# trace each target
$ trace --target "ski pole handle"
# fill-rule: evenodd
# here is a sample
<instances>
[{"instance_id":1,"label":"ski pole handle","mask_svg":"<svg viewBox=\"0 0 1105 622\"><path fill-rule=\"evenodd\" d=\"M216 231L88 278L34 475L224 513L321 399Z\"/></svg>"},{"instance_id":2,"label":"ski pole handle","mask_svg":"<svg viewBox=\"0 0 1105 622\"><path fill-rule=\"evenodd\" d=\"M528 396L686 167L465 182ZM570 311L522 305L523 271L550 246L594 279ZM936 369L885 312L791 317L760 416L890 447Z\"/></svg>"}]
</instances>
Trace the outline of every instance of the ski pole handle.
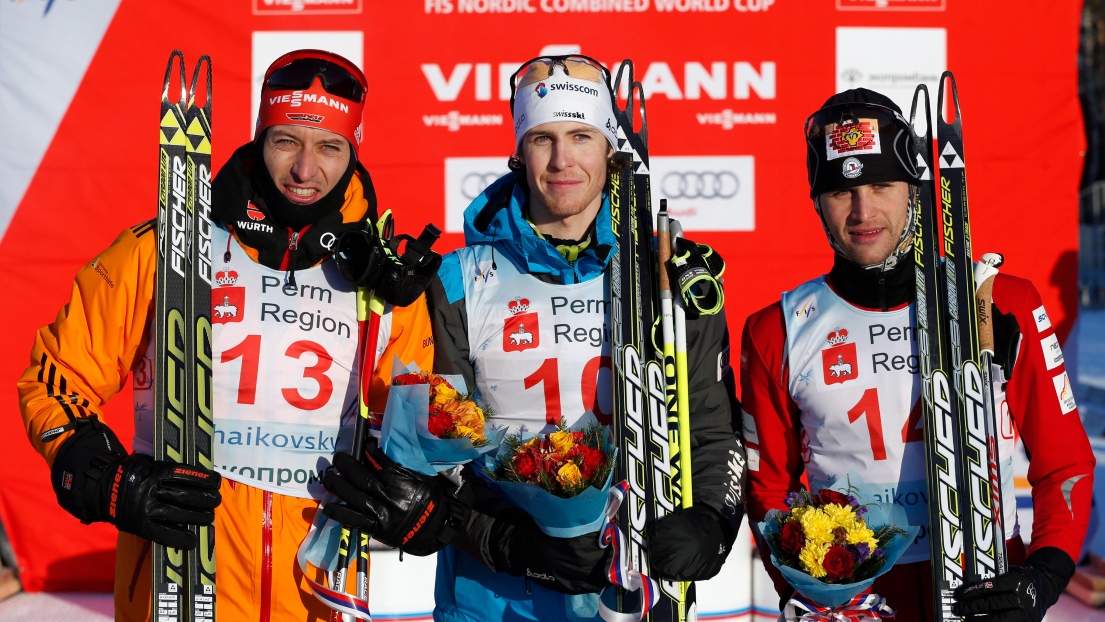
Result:
<instances>
[{"instance_id":1,"label":"ski pole handle","mask_svg":"<svg viewBox=\"0 0 1105 622\"><path fill-rule=\"evenodd\" d=\"M983 255L980 261L975 266L975 274L976 290L975 295L978 312L979 336L979 350L988 352L992 355L995 351L993 329L993 310L992 293L994 280L999 272L998 268L1003 264L1003 255L996 253L988 253Z\"/></svg>"}]
</instances>

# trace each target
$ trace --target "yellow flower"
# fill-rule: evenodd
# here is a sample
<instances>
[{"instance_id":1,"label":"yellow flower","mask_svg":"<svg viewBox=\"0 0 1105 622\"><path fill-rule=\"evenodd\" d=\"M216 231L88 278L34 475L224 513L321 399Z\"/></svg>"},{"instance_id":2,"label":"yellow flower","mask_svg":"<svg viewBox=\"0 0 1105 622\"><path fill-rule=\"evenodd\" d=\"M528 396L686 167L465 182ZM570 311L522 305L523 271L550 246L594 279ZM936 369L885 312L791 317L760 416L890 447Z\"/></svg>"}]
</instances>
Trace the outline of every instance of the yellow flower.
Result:
<instances>
[{"instance_id":1,"label":"yellow flower","mask_svg":"<svg viewBox=\"0 0 1105 622\"><path fill-rule=\"evenodd\" d=\"M550 442L557 453L564 456L573 446L573 437L571 432L564 430L560 430L549 435Z\"/></svg>"},{"instance_id":2,"label":"yellow flower","mask_svg":"<svg viewBox=\"0 0 1105 622\"><path fill-rule=\"evenodd\" d=\"M801 507L796 507L791 510L791 515L794 520L800 521L802 517L810 508L807 506L799 506Z\"/></svg>"},{"instance_id":3,"label":"yellow flower","mask_svg":"<svg viewBox=\"0 0 1105 622\"><path fill-rule=\"evenodd\" d=\"M847 529L846 540L848 544L867 543L872 551L878 546L872 530L861 521L856 523L851 527Z\"/></svg>"},{"instance_id":4,"label":"yellow flower","mask_svg":"<svg viewBox=\"0 0 1105 622\"><path fill-rule=\"evenodd\" d=\"M521 445L520 444L519 450L525 449L531 447L533 447L539 444L540 440L540 436L535 436Z\"/></svg>"},{"instance_id":5,"label":"yellow flower","mask_svg":"<svg viewBox=\"0 0 1105 622\"><path fill-rule=\"evenodd\" d=\"M822 509L827 516L833 521L835 527L843 527L847 529L853 528L856 524L856 518L854 510L851 506L842 506L834 503L823 506Z\"/></svg>"},{"instance_id":6,"label":"yellow flower","mask_svg":"<svg viewBox=\"0 0 1105 622\"><path fill-rule=\"evenodd\" d=\"M482 441L487 439L478 431L468 426L458 424L456 427L456 433L458 438L468 438L474 441Z\"/></svg>"},{"instance_id":7,"label":"yellow flower","mask_svg":"<svg viewBox=\"0 0 1105 622\"><path fill-rule=\"evenodd\" d=\"M482 431L485 421L482 410L473 402L465 400L459 400L448 405L444 408L458 425L462 425Z\"/></svg>"},{"instance_id":8,"label":"yellow flower","mask_svg":"<svg viewBox=\"0 0 1105 622\"><path fill-rule=\"evenodd\" d=\"M829 544L821 544L808 541L799 555L799 559L805 571L809 573L813 578L819 578L824 577L827 573L822 565L829 548Z\"/></svg>"},{"instance_id":9,"label":"yellow flower","mask_svg":"<svg viewBox=\"0 0 1105 622\"><path fill-rule=\"evenodd\" d=\"M803 514L800 520L804 534L808 541L819 544L827 544L832 542L834 537L832 532L835 526L830 518L819 508L812 508Z\"/></svg>"},{"instance_id":10,"label":"yellow flower","mask_svg":"<svg viewBox=\"0 0 1105 622\"><path fill-rule=\"evenodd\" d=\"M456 390L444 384L440 384L435 390L436 392L433 399L432 404L440 406L443 406L455 400L458 394Z\"/></svg>"},{"instance_id":11,"label":"yellow flower","mask_svg":"<svg viewBox=\"0 0 1105 622\"><path fill-rule=\"evenodd\" d=\"M557 480L562 486L569 487L577 485L581 479L581 473L577 465L573 462L567 462L557 471Z\"/></svg>"}]
</instances>

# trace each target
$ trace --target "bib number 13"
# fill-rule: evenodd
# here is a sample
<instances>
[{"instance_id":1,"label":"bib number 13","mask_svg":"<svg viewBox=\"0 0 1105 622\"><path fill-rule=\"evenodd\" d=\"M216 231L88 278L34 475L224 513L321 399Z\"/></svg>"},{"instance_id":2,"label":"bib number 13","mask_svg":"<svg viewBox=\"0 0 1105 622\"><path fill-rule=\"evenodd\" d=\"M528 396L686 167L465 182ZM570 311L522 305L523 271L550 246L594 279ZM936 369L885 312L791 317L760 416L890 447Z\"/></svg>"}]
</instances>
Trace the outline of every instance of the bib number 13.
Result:
<instances>
[{"instance_id":1,"label":"bib number 13","mask_svg":"<svg viewBox=\"0 0 1105 622\"><path fill-rule=\"evenodd\" d=\"M303 410L316 410L324 406L330 399L333 393L333 382L326 374L333 362L331 355L319 344L311 341L301 340L290 344L284 353L286 357L299 360L308 353L315 355L315 362L304 367L303 377L313 380L318 384L318 392L312 397L306 397L295 387L280 389L282 395L287 402L294 407ZM220 362L225 363L241 358L241 363L237 396L237 404L255 404L260 357L261 335L247 335L243 341L221 353Z\"/></svg>"}]
</instances>

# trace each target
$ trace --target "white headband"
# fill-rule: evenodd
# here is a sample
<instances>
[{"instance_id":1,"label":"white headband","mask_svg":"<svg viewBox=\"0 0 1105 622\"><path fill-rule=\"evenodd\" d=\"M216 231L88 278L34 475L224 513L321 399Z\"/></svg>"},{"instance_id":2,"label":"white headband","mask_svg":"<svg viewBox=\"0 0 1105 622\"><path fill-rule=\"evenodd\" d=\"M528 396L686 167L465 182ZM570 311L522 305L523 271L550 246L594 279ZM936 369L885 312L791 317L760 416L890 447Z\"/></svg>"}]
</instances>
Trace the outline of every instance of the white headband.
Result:
<instances>
[{"instance_id":1,"label":"white headband","mask_svg":"<svg viewBox=\"0 0 1105 622\"><path fill-rule=\"evenodd\" d=\"M588 80L577 79L564 74L560 67L555 67L550 78L520 88L516 95L513 109L516 147L528 131L539 125L556 122L576 122L590 125L602 132L613 148L617 148L616 123L609 89L606 85Z\"/></svg>"}]
</instances>

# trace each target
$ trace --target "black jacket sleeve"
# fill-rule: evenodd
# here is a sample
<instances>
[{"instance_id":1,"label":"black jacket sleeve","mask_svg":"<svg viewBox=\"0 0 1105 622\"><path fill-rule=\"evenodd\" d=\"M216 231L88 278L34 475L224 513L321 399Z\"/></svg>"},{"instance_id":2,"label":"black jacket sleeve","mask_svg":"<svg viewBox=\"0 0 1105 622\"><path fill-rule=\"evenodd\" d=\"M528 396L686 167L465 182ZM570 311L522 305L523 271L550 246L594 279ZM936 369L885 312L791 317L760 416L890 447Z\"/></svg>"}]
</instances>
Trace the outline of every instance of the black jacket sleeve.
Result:
<instances>
[{"instance_id":1,"label":"black jacket sleeve","mask_svg":"<svg viewBox=\"0 0 1105 622\"><path fill-rule=\"evenodd\" d=\"M441 374L462 374L467 387L475 387L474 370L469 359L470 349L468 340L466 303L464 297L450 303L439 277L435 277L427 290L427 298L431 317L434 340L434 372Z\"/></svg>"},{"instance_id":2,"label":"black jacket sleeve","mask_svg":"<svg viewBox=\"0 0 1105 622\"><path fill-rule=\"evenodd\" d=\"M729 523L735 535L744 516L745 466L745 449L739 433L741 407L736 397L734 372L730 364L730 340L725 315L723 311L715 315L687 319L688 368L694 504L705 503L717 510Z\"/></svg>"}]
</instances>

